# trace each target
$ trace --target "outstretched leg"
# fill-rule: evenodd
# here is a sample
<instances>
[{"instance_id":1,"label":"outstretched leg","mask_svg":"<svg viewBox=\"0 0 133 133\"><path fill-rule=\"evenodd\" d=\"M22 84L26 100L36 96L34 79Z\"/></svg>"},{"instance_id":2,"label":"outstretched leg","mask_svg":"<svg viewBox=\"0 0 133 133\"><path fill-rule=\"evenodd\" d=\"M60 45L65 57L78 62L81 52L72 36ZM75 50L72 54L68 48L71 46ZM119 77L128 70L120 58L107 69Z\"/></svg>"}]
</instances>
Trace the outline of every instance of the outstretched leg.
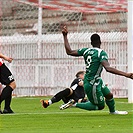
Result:
<instances>
[{"instance_id":1,"label":"outstretched leg","mask_svg":"<svg viewBox=\"0 0 133 133\"><path fill-rule=\"evenodd\" d=\"M90 110L98 110L98 106L93 104L89 101L88 102L82 103L76 103L75 106L81 109Z\"/></svg>"},{"instance_id":2,"label":"outstretched leg","mask_svg":"<svg viewBox=\"0 0 133 133\"><path fill-rule=\"evenodd\" d=\"M49 100L45 100L44 102L44 100L40 100L40 102L41 102L43 107L46 108L50 105L54 103L58 102L62 99L64 98L62 97L67 97L71 95L72 95L73 91L71 88L67 88L64 90L59 92Z\"/></svg>"}]
</instances>

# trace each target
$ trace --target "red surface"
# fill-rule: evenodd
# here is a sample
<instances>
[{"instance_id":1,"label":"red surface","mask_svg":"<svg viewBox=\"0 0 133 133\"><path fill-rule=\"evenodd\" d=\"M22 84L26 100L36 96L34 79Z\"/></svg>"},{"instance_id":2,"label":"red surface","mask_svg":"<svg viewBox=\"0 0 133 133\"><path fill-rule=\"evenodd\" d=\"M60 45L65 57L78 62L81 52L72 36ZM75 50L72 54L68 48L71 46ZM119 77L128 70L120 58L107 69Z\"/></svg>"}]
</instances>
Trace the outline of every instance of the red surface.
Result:
<instances>
[{"instance_id":1,"label":"red surface","mask_svg":"<svg viewBox=\"0 0 133 133\"><path fill-rule=\"evenodd\" d=\"M106 0L91 0L87 1L77 0L49 0L47 1L43 1L41 7L44 8L52 10L58 10L60 11L65 10L79 12L115 12L122 11L127 12L127 1L123 0L119 0L111 2L110 2ZM38 5L38 0L29 0L25 1L21 0L15 0L13 1L20 2L26 4L31 4L31 5L39 7L41 5Z\"/></svg>"},{"instance_id":2,"label":"red surface","mask_svg":"<svg viewBox=\"0 0 133 133\"><path fill-rule=\"evenodd\" d=\"M38 0L28 0L29 2L38 3Z\"/></svg>"}]
</instances>

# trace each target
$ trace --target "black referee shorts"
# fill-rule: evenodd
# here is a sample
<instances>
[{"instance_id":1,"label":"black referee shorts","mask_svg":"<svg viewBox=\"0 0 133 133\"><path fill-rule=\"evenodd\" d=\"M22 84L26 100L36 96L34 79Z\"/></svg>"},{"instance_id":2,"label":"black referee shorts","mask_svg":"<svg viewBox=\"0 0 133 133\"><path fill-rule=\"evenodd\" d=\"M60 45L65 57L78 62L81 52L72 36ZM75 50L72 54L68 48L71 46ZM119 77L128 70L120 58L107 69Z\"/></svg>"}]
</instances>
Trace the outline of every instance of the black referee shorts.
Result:
<instances>
[{"instance_id":1,"label":"black referee shorts","mask_svg":"<svg viewBox=\"0 0 133 133\"><path fill-rule=\"evenodd\" d=\"M5 85L9 85L10 83L14 81L14 78L12 74L5 64L3 63L1 67L0 65L0 82Z\"/></svg>"}]
</instances>

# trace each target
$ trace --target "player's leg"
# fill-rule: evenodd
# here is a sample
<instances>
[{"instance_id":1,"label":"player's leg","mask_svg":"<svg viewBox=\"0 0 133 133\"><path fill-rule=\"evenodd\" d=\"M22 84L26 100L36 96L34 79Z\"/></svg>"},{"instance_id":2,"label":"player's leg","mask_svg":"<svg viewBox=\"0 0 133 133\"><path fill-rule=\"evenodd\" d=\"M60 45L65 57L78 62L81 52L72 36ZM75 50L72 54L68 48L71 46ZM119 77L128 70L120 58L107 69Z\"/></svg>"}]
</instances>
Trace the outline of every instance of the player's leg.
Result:
<instances>
[{"instance_id":1,"label":"player's leg","mask_svg":"<svg viewBox=\"0 0 133 133\"><path fill-rule=\"evenodd\" d=\"M78 91L74 90L73 91L72 95L71 95L67 97L65 97L62 99L65 104L64 104L60 106L60 110L66 109L73 105L75 103L81 103L89 101L85 98L84 99L85 95L79 93Z\"/></svg>"},{"instance_id":2,"label":"player's leg","mask_svg":"<svg viewBox=\"0 0 133 133\"><path fill-rule=\"evenodd\" d=\"M110 91L106 85L104 85L103 81L102 83L102 92L104 96L106 99L105 100L110 112L115 112L115 102L113 96L113 95Z\"/></svg>"},{"instance_id":3,"label":"player's leg","mask_svg":"<svg viewBox=\"0 0 133 133\"><path fill-rule=\"evenodd\" d=\"M16 88L16 84L14 80L13 76L9 69L4 65L6 64L4 64L0 67L1 71L0 76L0 80L2 84L6 85L6 86L3 90L0 97L0 105L2 101L5 100L5 107L3 113L6 112L4 113L9 113L13 112L10 107L11 100L12 96L12 91Z\"/></svg>"},{"instance_id":4,"label":"player's leg","mask_svg":"<svg viewBox=\"0 0 133 133\"><path fill-rule=\"evenodd\" d=\"M86 96L81 93L81 95L78 91L74 90L73 89L73 93L67 97L63 97L63 99L62 99L65 104L64 104L60 106L60 110L66 109L67 108L71 106L72 105L74 104L72 103L78 102L79 103L87 101L87 99L83 98Z\"/></svg>"},{"instance_id":5,"label":"player's leg","mask_svg":"<svg viewBox=\"0 0 133 133\"><path fill-rule=\"evenodd\" d=\"M104 101L104 97L101 91L101 87L100 80L97 80L93 85L92 87L92 84L91 86L89 82L84 85L85 91L89 100L88 102L84 103L78 103L77 102L76 107L87 110L101 110L103 109L105 105Z\"/></svg>"},{"instance_id":6,"label":"player's leg","mask_svg":"<svg viewBox=\"0 0 133 133\"><path fill-rule=\"evenodd\" d=\"M12 98L12 93L13 89L9 84L8 86L6 86L3 90L1 96L1 100L0 101L1 103L4 99L5 101L5 106L3 112L4 113L13 113L13 112L10 106ZM15 82L14 84L13 82L14 85L15 86ZM15 90L15 88L14 86L14 88Z\"/></svg>"},{"instance_id":7,"label":"player's leg","mask_svg":"<svg viewBox=\"0 0 133 133\"><path fill-rule=\"evenodd\" d=\"M43 107L46 108L50 105L54 103L58 102L65 97L67 97L71 95L72 95L73 91L71 88L67 88L64 90L59 92L55 95L49 100L44 100L46 101L42 100L39 102L41 102Z\"/></svg>"},{"instance_id":8,"label":"player's leg","mask_svg":"<svg viewBox=\"0 0 133 133\"><path fill-rule=\"evenodd\" d=\"M1 96L2 85L0 82L0 94ZM0 106L0 114L2 114L3 113L1 109L1 104Z\"/></svg>"},{"instance_id":9,"label":"player's leg","mask_svg":"<svg viewBox=\"0 0 133 133\"><path fill-rule=\"evenodd\" d=\"M88 104L82 104L84 103L78 104L76 104L76 107L78 107L82 109L91 110L96 110L97 108L95 108L96 104L98 108L100 110L104 108L104 95L106 99L106 103L109 108L110 112L110 114L123 114L121 115L125 114L124 115L128 113L127 111L115 111L115 102L113 96L113 95L107 87L108 86L104 86L103 83L102 79L100 79L98 83L95 83L92 90L93 90L92 93L92 95L91 95L88 93L86 93L90 95L87 95L90 101L91 101L91 105L88 101ZM95 91L95 87L96 89L96 94ZM96 84L96 88L95 86ZM98 105L97 103L98 101Z\"/></svg>"},{"instance_id":10,"label":"player's leg","mask_svg":"<svg viewBox=\"0 0 133 133\"><path fill-rule=\"evenodd\" d=\"M121 114L124 115L129 113L126 111L116 111L115 108L115 101L113 97L113 95L108 88L108 87L103 84L103 81L102 83L102 89L103 95L104 95L106 99L105 100L110 112L110 114Z\"/></svg>"},{"instance_id":11,"label":"player's leg","mask_svg":"<svg viewBox=\"0 0 133 133\"><path fill-rule=\"evenodd\" d=\"M80 102L75 103L75 100L71 99L70 100L69 102L65 104L60 107L61 110L64 109L68 108L72 106L75 107L73 106L80 108L80 109L91 110L98 110L99 109L98 106L89 101L84 102L86 101L83 102L79 101Z\"/></svg>"},{"instance_id":12,"label":"player's leg","mask_svg":"<svg viewBox=\"0 0 133 133\"><path fill-rule=\"evenodd\" d=\"M68 103L71 98L70 97L70 96L66 97L63 97L62 100L64 104Z\"/></svg>"},{"instance_id":13,"label":"player's leg","mask_svg":"<svg viewBox=\"0 0 133 133\"><path fill-rule=\"evenodd\" d=\"M62 99L66 97L68 97L73 94L73 90L70 88L66 88L65 90L61 91L55 95L55 96L51 98L51 102L53 103L58 102Z\"/></svg>"},{"instance_id":14,"label":"player's leg","mask_svg":"<svg viewBox=\"0 0 133 133\"><path fill-rule=\"evenodd\" d=\"M11 105L12 97L12 91L10 95L9 96L9 98L8 96L5 100L5 106L3 112L4 113L13 113L13 112L10 106ZM16 85L15 81L11 82L9 85L12 89L13 91L16 87Z\"/></svg>"},{"instance_id":15,"label":"player's leg","mask_svg":"<svg viewBox=\"0 0 133 133\"><path fill-rule=\"evenodd\" d=\"M110 112L115 112L115 102L113 96L113 95L110 91L108 87L104 84L102 80L101 79L102 88L102 92L104 96L106 99L105 100Z\"/></svg>"}]
</instances>

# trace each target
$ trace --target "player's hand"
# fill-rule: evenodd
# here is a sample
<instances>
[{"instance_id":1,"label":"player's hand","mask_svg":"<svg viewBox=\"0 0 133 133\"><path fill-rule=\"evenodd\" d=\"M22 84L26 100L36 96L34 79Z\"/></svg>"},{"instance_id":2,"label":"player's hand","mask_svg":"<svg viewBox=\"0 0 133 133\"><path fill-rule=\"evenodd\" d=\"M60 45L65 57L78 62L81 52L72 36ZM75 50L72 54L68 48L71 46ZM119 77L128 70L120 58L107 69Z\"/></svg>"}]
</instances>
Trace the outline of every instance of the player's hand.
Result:
<instances>
[{"instance_id":1,"label":"player's hand","mask_svg":"<svg viewBox=\"0 0 133 133\"><path fill-rule=\"evenodd\" d=\"M4 59L10 63L12 62L13 58L8 57L4 57L6 58Z\"/></svg>"},{"instance_id":2,"label":"player's hand","mask_svg":"<svg viewBox=\"0 0 133 133\"><path fill-rule=\"evenodd\" d=\"M81 81L77 84L80 86L83 86L84 85L83 81Z\"/></svg>"},{"instance_id":3,"label":"player's hand","mask_svg":"<svg viewBox=\"0 0 133 133\"><path fill-rule=\"evenodd\" d=\"M127 73L126 77L132 79L133 79L133 73Z\"/></svg>"},{"instance_id":4,"label":"player's hand","mask_svg":"<svg viewBox=\"0 0 133 133\"><path fill-rule=\"evenodd\" d=\"M10 64L12 62L13 58L9 58L8 61Z\"/></svg>"},{"instance_id":5,"label":"player's hand","mask_svg":"<svg viewBox=\"0 0 133 133\"><path fill-rule=\"evenodd\" d=\"M63 36L67 36L68 31L66 26L67 25L63 26L62 31Z\"/></svg>"}]
</instances>

